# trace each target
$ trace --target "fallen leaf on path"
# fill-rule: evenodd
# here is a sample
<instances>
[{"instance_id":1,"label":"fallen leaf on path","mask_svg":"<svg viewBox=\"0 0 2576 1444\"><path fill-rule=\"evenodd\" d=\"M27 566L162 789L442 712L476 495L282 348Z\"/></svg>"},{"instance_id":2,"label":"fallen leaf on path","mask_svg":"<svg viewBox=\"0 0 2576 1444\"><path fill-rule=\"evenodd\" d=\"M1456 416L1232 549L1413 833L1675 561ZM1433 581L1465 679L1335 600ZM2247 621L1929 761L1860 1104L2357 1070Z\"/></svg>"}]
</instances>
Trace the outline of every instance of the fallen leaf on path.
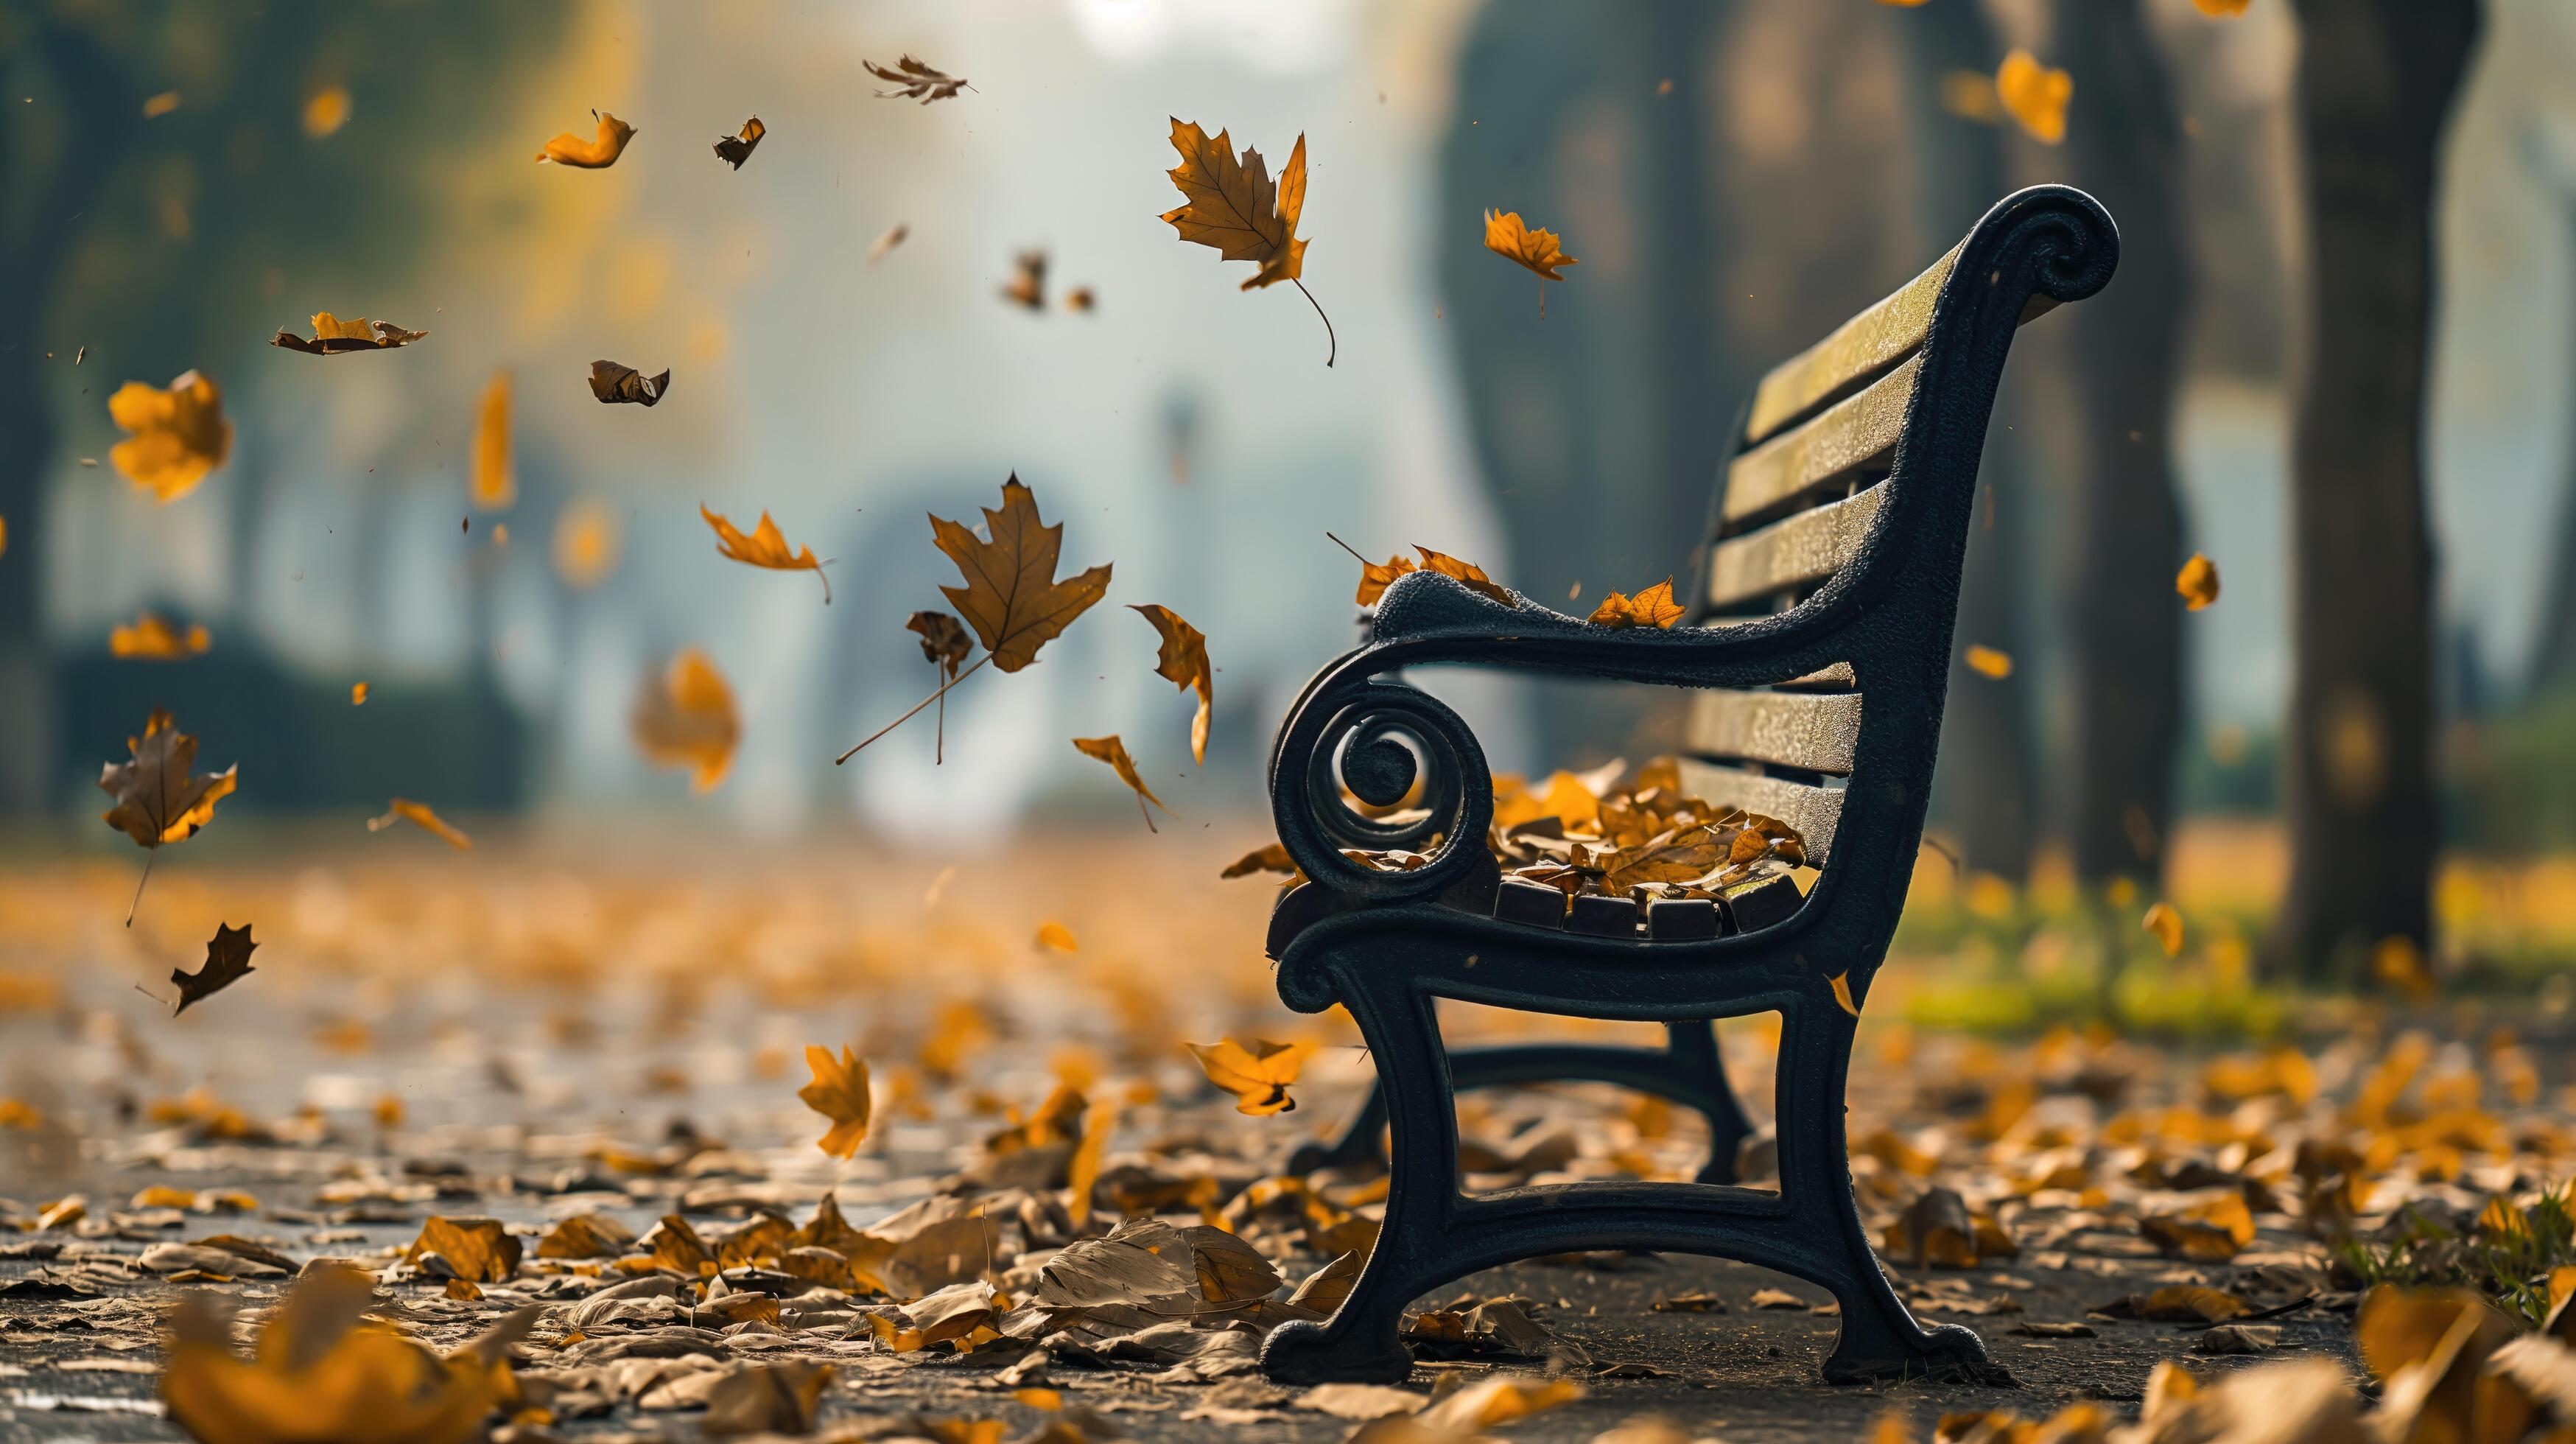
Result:
<instances>
[{"instance_id":1,"label":"fallen leaf on path","mask_svg":"<svg viewBox=\"0 0 2576 1444\"><path fill-rule=\"evenodd\" d=\"M706 1435L721 1437L746 1434L799 1435L811 1432L822 1394L835 1375L832 1366L811 1361L753 1365L722 1377L705 1395L706 1412L699 1426Z\"/></svg>"},{"instance_id":2,"label":"fallen leaf on path","mask_svg":"<svg viewBox=\"0 0 2576 1444\"><path fill-rule=\"evenodd\" d=\"M427 805L397 797L390 800L388 813L369 819L367 826L370 832L379 832L402 821L409 821L461 851L472 847L470 838L443 820Z\"/></svg>"},{"instance_id":3,"label":"fallen leaf on path","mask_svg":"<svg viewBox=\"0 0 2576 1444\"><path fill-rule=\"evenodd\" d=\"M2141 1233L2169 1255L2205 1261L2222 1261L2232 1258L2253 1241L2257 1230L2249 1208L2241 1191L2228 1191L2206 1201L2173 1212L2141 1215L2139 1225Z\"/></svg>"},{"instance_id":4,"label":"fallen leaf on path","mask_svg":"<svg viewBox=\"0 0 2576 1444\"><path fill-rule=\"evenodd\" d=\"M208 943L205 961L194 975L174 968L169 979L178 989L180 999L172 1016L184 1013L190 1005L220 991L254 971L249 958L258 945L251 937L251 924L236 930L219 922L215 935Z\"/></svg>"},{"instance_id":5,"label":"fallen leaf on path","mask_svg":"<svg viewBox=\"0 0 2576 1444\"><path fill-rule=\"evenodd\" d=\"M614 165L637 130L609 113L593 110L596 125L594 137L587 142L568 130L550 139L535 158L538 163L550 162L576 168L604 168Z\"/></svg>"},{"instance_id":6,"label":"fallen leaf on path","mask_svg":"<svg viewBox=\"0 0 2576 1444\"><path fill-rule=\"evenodd\" d=\"M449 1276L485 1283L505 1283L517 1270L522 1250L519 1239L507 1231L501 1220L485 1217L448 1217L433 1215L424 1220L420 1234L402 1255L405 1262L418 1264L424 1255L435 1253Z\"/></svg>"},{"instance_id":7,"label":"fallen leaf on path","mask_svg":"<svg viewBox=\"0 0 2576 1444\"><path fill-rule=\"evenodd\" d=\"M228 458L234 427L223 415L220 390L210 379L191 369L175 378L167 390L128 380L109 400L110 418L130 436L110 449L110 463L139 488L151 490L162 505L186 495Z\"/></svg>"}]
</instances>

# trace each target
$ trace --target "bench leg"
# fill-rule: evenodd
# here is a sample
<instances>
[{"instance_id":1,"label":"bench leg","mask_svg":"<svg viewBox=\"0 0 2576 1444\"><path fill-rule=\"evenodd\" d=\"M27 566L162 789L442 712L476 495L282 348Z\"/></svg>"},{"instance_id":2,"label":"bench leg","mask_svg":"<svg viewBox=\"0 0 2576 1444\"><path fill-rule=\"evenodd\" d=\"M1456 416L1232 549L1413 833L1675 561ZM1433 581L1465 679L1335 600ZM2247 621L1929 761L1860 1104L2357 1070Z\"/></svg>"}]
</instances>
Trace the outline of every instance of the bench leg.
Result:
<instances>
[{"instance_id":1,"label":"bench leg","mask_svg":"<svg viewBox=\"0 0 2576 1444\"><path fill-rule=\"evenodd\" d=\"M1712 1021L1702 1019L1668 1023L1669 1044L1663 1049L1567 1044L1538 1044L1462 1050L1449 1056L1452 1087L1459 1090L1565 1081L1603 1082L1654 1095L1701 1112L1711 1132L1711 1155L1697 1175L1699 1183L1733 1183L1736 1157L1750 1127L1725 1075ZM1303 1144L1290 1157L1286 1171L1298 1176L1324 1168L1384 1166L1378 1138L1388 1122L1383 1092L1375 1088L1336 1142Z\"/></svg>"}]
</instances>

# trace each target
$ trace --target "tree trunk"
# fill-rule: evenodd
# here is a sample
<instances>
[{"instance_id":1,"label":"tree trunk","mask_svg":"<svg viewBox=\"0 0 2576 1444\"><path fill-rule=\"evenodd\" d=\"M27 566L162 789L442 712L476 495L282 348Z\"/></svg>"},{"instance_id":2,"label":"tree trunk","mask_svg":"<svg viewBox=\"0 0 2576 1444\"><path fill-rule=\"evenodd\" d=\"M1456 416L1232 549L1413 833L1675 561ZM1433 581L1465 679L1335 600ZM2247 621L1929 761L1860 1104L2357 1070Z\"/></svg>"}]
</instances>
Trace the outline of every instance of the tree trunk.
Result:
<instances>
[{"instance_id":1,"label":"tree trunk","mask_svg":"<svg viewBox=\"0 0 2576 1444\"><path fill-rule=\"evenodd\" d=\"M2181 608L2172 580L2184 556L2170 442L2182 331L2189 291L2178 122L2163 60L2145 25L2140 0L2066 0L2056 8L2058 61L2077 77L2065 141L2072 181L2100 198L2121 227L2118 282L2068 317L2064 339L2072 354L2082 467L2066 518L2064 597L2072 701L2066 824L2072 863L2082 879L2159 877L2172 809L2171 789L2182 707Z\"/></svg>"},{"instance_id":2,"label":"tree trunk","mask_svg":"<svg viewBox=\"0 0 2576 1444\"><path fill-rule=\"evenodd\" d=\"M2437 840L2432 776L2431 552L2424 499L2422 455L2429 325L2434 277L2433 204L2439 142L2479 26L2475 0L2297 0L2303 35L2296 75L2296 113L2303 150L2309 256L2305 351L2295 414L2292 498L2294 685L2286 745L2292 878L2272 944L2281 957L2313 978L2349 975L2374 946L2391 939L2430 945L2429 888Z\"/></svg>"}]
</instances>

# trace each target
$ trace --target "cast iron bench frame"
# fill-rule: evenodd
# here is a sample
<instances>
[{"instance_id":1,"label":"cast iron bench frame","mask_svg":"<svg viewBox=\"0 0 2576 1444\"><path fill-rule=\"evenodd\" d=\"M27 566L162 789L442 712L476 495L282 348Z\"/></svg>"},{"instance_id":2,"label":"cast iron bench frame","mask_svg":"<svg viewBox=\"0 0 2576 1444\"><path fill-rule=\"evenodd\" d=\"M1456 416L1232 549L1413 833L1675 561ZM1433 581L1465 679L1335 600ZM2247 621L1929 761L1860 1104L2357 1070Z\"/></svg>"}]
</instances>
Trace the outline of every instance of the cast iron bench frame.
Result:
<instances>
[{"instance_id":1,"label":"cast iron bench frame","mask_svg":"<svg viewBox=\"0 0 2576 1444\"><path fill-rule=\"evenodd\" d=\"M1403 1307L1441 1284L1508 1261L1577 1251L1638 1249L1720 1255L1797 1276L1834 1294L1842 1323L1825 1378L2002 1377L1971 1330L1915 1321L1873 1256L1849 1177L1843 1096L1857 1016L1834 996L1838 976L1857 1009L1890 945L1920 842L1947 685L1960 580L1988 416L2017 325L2101 289L2117 264L2117 230L2101 206L2079 190L2042 185L2001 200L1941 262L1765 377L1745 403L1717 495L1692 617L1672 630L1597 628L1524 599L1508 607L1428 571L1399 578L1380 601L1370 642L1320 670L1288 711L1271 756L1270 789L1279 838L1309 880L1282 896L1269 928L1281 999L1300 1013L1345 1005L1367 1041L1380 1086L1339 1144L1302 1150L1292 1167L1373 1158L1380 1126L1391 1131L1391 1175L1381 1231L1357 1283L1332 1318L1278 1326L1262 1350L1263 1369L1280 1382L1402 1381L1413 1365L1399 1332ZM1785 878L1721 905L1589 899L1559 918L1532 901L1532 885L1501 881L1484 841L1494 809L1485 754L1459 715L1394 674L1430 664L1480 665L1697 689L1690 790L1798 825L1821 872L1801 901ZM1461 1194L1454 1089L1556 1079L1608 1081L1683 1102L1708 1116L1716 1146L1698 1182L1590 1182ZM1775 1099L1779 1192L1731 1186L1732 1163L1746 1124L1718 1060L1713 1021L1774 1010L1782 1016ZM1540 1013L1665 1023L1667 1049L1561 1045L1446 1051L1434 1015L1438 998ZM1435 847L1428 863L1411 871L1374 871L1341 850ZM1379 820L1348 806L1346 794L1380 809L1410 798L1414 811Z\"/></svg>"}]
</instances>

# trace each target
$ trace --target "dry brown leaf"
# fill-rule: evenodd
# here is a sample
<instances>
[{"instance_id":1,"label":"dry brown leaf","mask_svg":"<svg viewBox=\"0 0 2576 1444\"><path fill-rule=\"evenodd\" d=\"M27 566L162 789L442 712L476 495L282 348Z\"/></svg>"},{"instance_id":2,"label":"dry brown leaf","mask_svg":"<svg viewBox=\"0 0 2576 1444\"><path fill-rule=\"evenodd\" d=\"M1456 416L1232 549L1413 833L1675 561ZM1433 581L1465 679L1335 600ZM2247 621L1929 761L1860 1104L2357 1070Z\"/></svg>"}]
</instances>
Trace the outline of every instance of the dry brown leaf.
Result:
<instances>
[{"instance_id":1,"label":"dry brown leaf","mask_svg":"<svg viewBox=\"0 0 2576 1444\"><path fill-rule=\"evenodd\" d=\"M1260 872L1275 872L1294 877L1301 871L1282 843L1273 842L1245 855L1227 866L1220 874L1221 878L1230 879L1251 875Z\"/></svg>"},{"instance_id":2,"label":"dry brown leaf","mask_svg":"<svg viewBox=\"0 0 2576 1444\"><path fill-rule=\"evenodd\" d=\"M1203 765L1212 716L1213 694L1213 669L1206 652L1206 637L1169 608L1158 604L1130 605L1152 624L1162 640L1155 672L1185 691L1196 690L1199 699L1190 734L1194 761Z\"/></svg>"},{"instance_id":3,"label":"dry brown leaf","mask_svg":"<svg viewBox=\"0 0 2576 1444\"><path fill-rule=\"evenodd\" d=\"M609 113L592 110L596 126L594 137L586 142L571 131L560 133L549 141L535 158L538 163L552 162L575 168L604 168L615 164L637 130Z\"/></svg>"},{"instance_id":4,"label":"dry brown leaf","mask_svg":"<svg viewBox=\"0 0 2576 1444\"><path fill-rule=\"evenodd\" d=\"M459 850L469 850L472 845L470 838L443 820L428 805L397 797L390 800L388 813L369 819L367 826L370 832L379 832L402 821L409 821Z\"/></svg>"},{"instance_id":5,"label":"dry brown leaf","mask_svg":"<svg viewBox=\"0 0 2576 1444\"><path fill-rule=\"evenodd\" d=\"M2186 602L2187 610L2198 611L2215 603L2220 594L2220 577L2214 562L2204 554L2195 552L2176 574L2175 590Z\"/></svg>"},{"instance_id":6,"label":"dry brown leaf","mask_svg":"<svg viewBox=\"0 0 2576 1444\"><path fill-rule=\"evenodd\" d=\"M1184 241L1217 248L1223 260L1254 260L1258 269L1240 288L1247 291L1288 280L1302 291L1302 259L1309 242L1296 236L1306 190L1305 138L1301 133L1275 185L1259 152L1247 146L1238 160L1224 130L1211 139L1197 123L1172 119L1171 141L1182 162L1167 173L1186 200L1184 205L1162 214ZM1329 320L1309 292L1307 298L1333 334ZM1338 353L1336 340L1328 365Z\"/></svg>"},{"instance_id":7,"label":"dry brown leaf","mask_svg":"<svg viewBox=\"0 0 2576 1444\"><path fill-rule=\"evenodd\" d=\"M1588 1394L1583 1385L1564 1378L1541 1380L1527 1377L1495 1376L1459 1389L1414 1415L1414 1421L1432 1430L1454 1430L1469 1433L1508 1423L1583 1399Z\"/></svg>"},{"instance_id":8,"label":"dry brown leaf","mask_svg":"<svg viewBox=\"0 0 2576 1444\"><path fill-rule=\"evenodd\" d=\"M1138 797L1140 810L1150 830L1155 830L1150 812L1145 805L1149 803L1172 816L1170 809L1159 800L1145 783L1118 734L1095 738L1074 738L1072 743L1080 753L1110 765L1117 775Z\"/></svg>"},{"instance_id":9,"label":"dry brown leaf","mask_svg":"<svg viewBox=\"0 0 2576 1444\"><path fill-rule=\"evenodd\" d=\"M371 321L361 316L344 322L328 311L313 314L310 323L315 335L309 340L282 329L276 332L271 345L312 355L336 355L350 352L395 349L427 337L429 332L408 330L389 322Z\"/></svg>"},{"instance_id":10,"label":"dry brown leaf","mask_svg":"<svg viewBox=\"0 0 2576 1444\"><path fill-rule=\"evenodd\" d=\"M2027 133L2044 144L2055 145L2063 140L2066 128L2066 113L2074 85L2068 72L2043 66L2029 51L2015 47L2002 62L1995 77L1995 90L2004 109Z\"/></svg>"},{"instance_id":11,"label":"dry brown leaf","mask_svg":"<svg viewBox=\"0 0 2576 1444\"><path fill-rule=\"evenodd\" d=\"M799 1435L811 1432L822 1394L835 1374L830 1364L790 1361L771 1364L757 1364L722 1376L705 1395L706 1411L699 1428L714 1438L750 1434Z\"/></svg>"},{"instance_id":12,"label":"dry brown leaf","mask_svg":"<svg viewBox=\"0 0 2576 1444\"><path fill-rule=\"evenodd\" d=\"M184 496L228 458L234 427L223 415L220 389L208 378L193 369L175 378L167 390L128 380L109 400L110 418L130 436L110 449L110 463L139 488L151 490L162 505Z\"/></svg>"},{"instance_id":13,"label":"dry brown leaf","mask_svg":"<svg viewBox=\"0 0 2576 1444\"><path fill-rule=\"evenodd\" d=\"M498 369L491 375L478 404L476 425L472 445L469 495L473 505L486 510L505 509L514 503L516 494L512 447L512 429L514 378L508 369Z\"/></svg>"},{"instance_id":14,"label":"dry brown leaf","mask_svg":"<svg viewBox=\"0 0 2576 1444\"><path fill-rule=\"evenodd\" d=\"M572 1215L560 1220L541 1237L534 1254L541 1259L584 1259L613 1257L624 1253L636 1243L632 1230L612 1216L592 1212Z\"/></svg>"},{"instance_id":15,"label":"dry brown leaf","mask_svg":"<svg viewBox=\"0 0 2576 1444\"><path fill-rule=\"evenodd\" d=\"M713 143L714 152L737 172L766 135L766 127L755 114L745 121L737 137L724 137Z\"/></svg>"},{"instance_id":16,"label":"dry brown leaf","mask_svg":"<svg viewBox=\"0 0 2576 1444\"><path fill-rule=\"evenodd\" d=\"M691 767L693 791L704 793L719 785L727 774L740 737L740 723L731 689L723 675L701 649L685 648L658 672L647 676L630 715L632 735L640 751L655 766Z\"/></svg>"},{"instance_id":17,"label":"dry brown leaf","mask_svg":"<svg viewBox=\"0 0 2576 1444\"><path fill-rule=\"evenodd\" d=\"M931 516L935 545L958 566L965 584L940 588L975 633L999 671L1016 672L1034 661L1039 650L1106 594L1113 568L1106 563L1059 582L1054 575L1061 549L1063 524L1044 525L1030 489L1012 476L1004 483L1001 509L982 508L991 541L956 523Z\"/></svg>"},{"instance_id":18,"label":"dry brown leaf","mask_svg":"<svg viewBox=\"0 0 2576 1444\"><path fill-rule=\"evenodd\" d=\"M861 63L869 73L898 87L895 91L876 91L878 98L913 98L925 105L937 100L953 98L962 90L972 88L967 80L943 74L906 52L892 68L864 59Z\"/></svg>"},{"instance_id":19,"label":"dry brown leaf","mask_svg":"<svg viewBox=\"0 0 2576 1444\"><path fill-rule=\"evenodd\" d=\"M647 376L635 368L601 358L592 363L588 384L596 399L604 404L639 404L648 408L657 405L666 393L672 372L667 368L658 375Z\"/></svg>"},{"instance_id":20,"label":"dry brown leaf","mask_svg":"<svg viewBox=\"0 0 2576 1444\"><path fill-rule=\"evenodd\" d=\"M251 924L234 930L219 922L215 935L208 943L206 957L198 972L190 974L174 968L169 979L178 989L180 998L172 1016L184 1013L189 1006L231 985L255 970L248 960L258 945L251 937Z\"/></svg>"},{"instance_id":21,"label":"dry brown leaf","mask_svg":"<svg viewBox=\"0 0 2576 1444\"><path fill-rule=\"evenodd\" d=\"M1093 1208L1093 1197L1108 1145L1115 1131L1119 1111L1113 1103L1102 1101L1088 1105L1084 1113L1081 1134L1068 1165L1068 1217L1077 1231L1087 1227Z\"/></svg>"},{"instance_id":22,"label":"dry brown leaf","mask_svg":"<svg viewBox=\"0 0 2576 1444\"><path fill-rule=\"evenodd\" d=\"M418 1264L424 1254L436 1253L449 1275L484 1283L506 1282L517 1270L522 1251L519 1239L508 1232L500 1220L492 1218L452 1218L433 1215L425 1219L420 1233L403 1255L404 1262Z\"/></svg>"},{"instance_id":23,"label":"dry brown leaf","mask_svg":"<svg viewBox=\"0 0 2576 1444\"><path fill-rule=\"evenodd\" d=\"M837 1060L827 1048L809 1044L804 1053L813 1078L797 1095L809 1107L832 1122L832 1126L816 1145L831 1156L846 1159L853 1157L867 1136L871 1110L869 1075L865 1065L846 1044Z\"/></svg>"},{"instance_id":24,"label":"dry brown leaf","mask_svg":"<svg viewBox=\"0 0 2576 1444\"><path fill-rule=\"evenodd\" d=\"M191 624L183 631L155 613L144 612L130 625L118 625L111 630L110 655L119 659L160 660L184 660L204 654L210 647L210 633L202 624Z\"/></svg>"},{"instance_id":25,"label":"dry brown leaf","mask_svg":"<svg viewBox=\"0 0 2576 1444\"><path fill-rule=\"evenodd\" d=\"M1020 252L1015 255L1013 278L1000 290L1003 298L1030 311L1043 312L1046 306L1045 279L1048 261L1047 253L1040 249Z\"/></svg>"},{"instance_id":26,"label":"dry brown leaf","mask_svg":"<svg viewBox=\"0 0 2576 1444\"><path fill-rule=\"evenodd\" d=\"M906 621L905 628L918 634L925 659L938 666L943 676L952 679L956 677L971 649L970 638L956 617L944 612L924 610L914 612Z\"/></svg>"},{"instance_id":27,"label":"dry brown leaf","mask_svg":"<svg viewBox=\"0 0 2576 1444\"><path fill-rule=\"evenodd\" d=\"M238 781L235 768L200 778L193 771L198 745L196 737L178 732L169 712L157 708L149 715L143 737L128 740L131 761L105 764L98 784L116 803L101 819L149 850L188 839L210 821L218 802L233 792Z\"/></svg>"},{"instance_id":28,"label":"dry brown leaf","mask_svg":"<svg viewBox=\"0 0 2576 1444\"><path fill-rule=\"evenodd\" d=\"M1686 610L1674 600L1672 578L1668 578L1631 596L1615 591L1608 594L1586 621L1590 624L1622 629L1641 627L1668 629L1680 620Z\"/></svg>"},{"instance_id":29,"label":"dry brown leaf","mask_svg":"<svg viewBox=\"0 0 2576 1444\"><path fill-rule=\"evenodd\" d=\"M1316 1048L1312 1042L1277 1043L1255 1038L1248 1043L1228 1036L1215 1045L1186 1044L1213 1084L1236 1097L1238 1112L1259 1118L1295 1110L1296 1104L1287 1091L1296 1081L1304 1060Z\"/></svg>"},{"instance_id":30,"label":"dry brown leaf","mask_svg":"<svg viewBox=\"0 0 2576 1444\"><path fill-rule=\"evenodd\" d=\"M869 264L873 265L881 260L904 242L908 236L908 224L897 223L886 230L871 244L867 258Z\"/></svg>"},{"instance_id":31,"label":"dry brown leaf","mask_svg":"<svg viewBox=\"0 0 2576 1444\"><path fill-rule=\"evenodd\" d=\"M817 559L809 545L791 553L779 527L764 509L753 532L747 536L727 519L701 504L701 515L718 537L720 555L767 569L813 571L822 583L827 606L831 599L829 580L823 569L828 563Z\"/></svg>"}]
</instances>

